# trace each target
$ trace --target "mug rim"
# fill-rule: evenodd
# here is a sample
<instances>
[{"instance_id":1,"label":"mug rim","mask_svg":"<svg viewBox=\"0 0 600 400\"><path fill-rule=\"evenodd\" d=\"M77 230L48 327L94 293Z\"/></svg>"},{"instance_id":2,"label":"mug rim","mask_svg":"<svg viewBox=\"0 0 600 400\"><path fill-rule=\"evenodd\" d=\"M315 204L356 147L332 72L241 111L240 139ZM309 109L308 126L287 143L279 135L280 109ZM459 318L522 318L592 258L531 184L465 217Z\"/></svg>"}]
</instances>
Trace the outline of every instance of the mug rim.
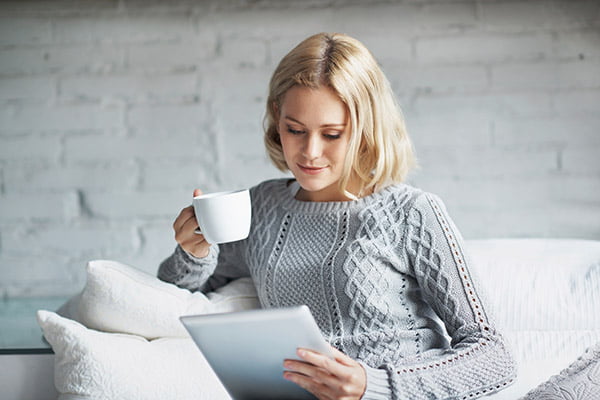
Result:
<instances>
[{"instance_id":1,"label":"mug rim","mask_svg":"<svg viewBox=\"0 0 600 400\"><path fill-rule=\"evenodd\" d=\"M246 192L250 189L240 189L238 190L222 191L203 194L196 196L193 197L194 201L195 200L209 199L226 195L230 195L245 192Z\"/></svg>"}]
</instances>

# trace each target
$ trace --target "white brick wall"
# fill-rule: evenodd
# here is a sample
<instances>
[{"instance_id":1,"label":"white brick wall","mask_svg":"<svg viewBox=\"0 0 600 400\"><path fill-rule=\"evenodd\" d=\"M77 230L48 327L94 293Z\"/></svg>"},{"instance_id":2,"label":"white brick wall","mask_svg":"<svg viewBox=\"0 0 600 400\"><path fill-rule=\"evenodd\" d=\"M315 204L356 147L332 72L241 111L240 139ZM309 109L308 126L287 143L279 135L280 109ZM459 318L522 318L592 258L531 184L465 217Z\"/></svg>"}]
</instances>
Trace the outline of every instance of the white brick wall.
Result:
<instances>
[{"instance_id":1,"label":"white brick wall","mask_svg":"<svg viewBox=\"0 0 600 400\"><path fill-rule=\"evenodd\" d=\"M304 37L320 31L344 31L363 41L380 61L400 101L422 165L410 182L441 195L465 237L570 237L600 239L600 5L596 0L505 0L309 1L178 0L169 2L132 0L71 2L61 1L5 1L0 9L0 297L71 294L83 286L85 261L96 258L110 258L130 263L152 273L175 246L171 225L179 210L189 203L195 186L208 191L250 186L266 178L283 176L268 163L262 144L262 120L269 76L281 57Z\"/></svg>"}]
</instances>

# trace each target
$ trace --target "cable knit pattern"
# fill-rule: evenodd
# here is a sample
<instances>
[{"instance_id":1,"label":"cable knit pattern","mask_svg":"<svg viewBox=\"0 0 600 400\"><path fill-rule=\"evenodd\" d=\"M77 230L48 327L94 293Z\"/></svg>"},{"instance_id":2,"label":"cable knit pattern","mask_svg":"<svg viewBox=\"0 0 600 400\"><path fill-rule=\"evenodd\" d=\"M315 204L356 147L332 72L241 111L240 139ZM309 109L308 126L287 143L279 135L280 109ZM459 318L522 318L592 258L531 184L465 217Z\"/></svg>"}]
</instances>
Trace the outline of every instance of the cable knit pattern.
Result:
<instances>
[{"instance_id":1,"label":"cable knit pattern","mask_svg":"<svg viewBox=\"0 0 600 400\"><path fill-rule=\"evenodd\" d=\"M513 360L483 305L462 244L463 240L447 214L442 202L436 196L402 184L387 187L362 199L346 202L303 202L295 199L288 186L289 180L282 179L265 182L251 189L253 216L250 236L245 240L215 247L206 259L195 259L179 249L159 266L159 278L193 290L212 289L238 277L252 276L263 308L305 304L309 306L324 336L330 343L361 363L367 371L367 389L362 399L471 399L492 393L510 384L516 372Z\"/></svg>"}]
</instances>

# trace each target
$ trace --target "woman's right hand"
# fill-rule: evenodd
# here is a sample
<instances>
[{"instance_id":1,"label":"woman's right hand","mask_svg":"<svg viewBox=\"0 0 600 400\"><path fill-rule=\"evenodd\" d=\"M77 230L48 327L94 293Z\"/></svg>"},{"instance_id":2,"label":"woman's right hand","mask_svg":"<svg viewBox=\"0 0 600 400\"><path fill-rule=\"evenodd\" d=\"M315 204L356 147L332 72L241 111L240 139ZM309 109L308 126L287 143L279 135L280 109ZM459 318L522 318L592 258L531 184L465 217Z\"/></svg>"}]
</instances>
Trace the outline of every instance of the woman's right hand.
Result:
<instances>
[{"instance_id":1,"label":"woman's right hand","mask_svg":"<svg viewBox=\"0 0 600 400\"><path fill-rule=\"evenodd\" d=\"M195 233L195 231L198 227L193 206L188 206L182 210L172 225L175 232L175 239L182 249L188 253L198 258L205 258L209 253L210 244L205 239L203 235ZM194 197L202 194L201 189L194 189Z\"/></svg>"}]
</instances>

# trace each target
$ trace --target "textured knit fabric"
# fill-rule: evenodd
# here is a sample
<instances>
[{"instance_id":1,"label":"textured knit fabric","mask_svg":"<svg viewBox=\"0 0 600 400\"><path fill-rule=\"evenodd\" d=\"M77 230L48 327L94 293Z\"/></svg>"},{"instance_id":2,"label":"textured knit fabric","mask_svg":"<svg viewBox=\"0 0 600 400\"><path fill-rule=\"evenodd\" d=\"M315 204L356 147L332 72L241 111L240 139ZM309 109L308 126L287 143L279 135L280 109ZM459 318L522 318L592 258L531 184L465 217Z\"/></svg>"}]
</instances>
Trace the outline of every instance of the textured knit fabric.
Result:
<instances>
[{"instance_id":1,"label":"textured knit fabric","mask_svg":"<svg viewBox=\"0 0 600 400\"><path fill-rule=\"evenodd\" d=\"M516 372L513 360L483 303L463 247L463 241L438 197L404 184L390 186L359 200L343 202L305 202L296 200L288 187L289 179L266 181L251 190L253 212L250 236L242 241L211 247L209 255L202 259L191 256L179 247L159 267L159 278L191 290L212 290L237 277L252 276L263 308L281 307L307 304L329 344L362 363L367 372L367 389L362 399L472 399L502 389L513 381Z\"/></svg>"}]
</instances>

